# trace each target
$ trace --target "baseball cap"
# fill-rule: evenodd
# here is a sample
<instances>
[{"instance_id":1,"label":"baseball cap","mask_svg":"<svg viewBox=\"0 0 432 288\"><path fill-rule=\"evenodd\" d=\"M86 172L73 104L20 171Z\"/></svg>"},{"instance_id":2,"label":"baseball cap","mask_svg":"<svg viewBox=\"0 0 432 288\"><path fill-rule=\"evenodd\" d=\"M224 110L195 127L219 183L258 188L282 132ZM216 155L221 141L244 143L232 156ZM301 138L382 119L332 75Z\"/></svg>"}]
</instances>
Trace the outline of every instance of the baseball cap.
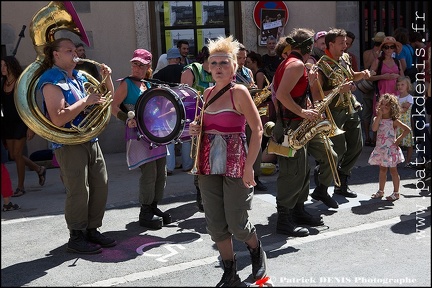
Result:
<instances>
[{"instance_id":1,"label":"baseball cap","mask_svg":"<svg viewBox=\"0 0 432 288\"><path fill-rule=\"evenodd\" d=\"M314 39L315 41L322 37L326 36L327 32L328 31L320 31L316 33Z\"/></svg>"},{"instance_id":2,"label":"baseball cap","mask_svg":"<svg viewBox=\"0 0 432 288\"><path fill-rule=\"evenodd\" d=\"M181 55L178 48L174 47L170 49L167 52L167 59L181 58Z\"/></svg>"},{"instance_id":3,"label":"baseball cap","mask_svg":"<svg viewBox=\"0 0 432 288\"><path fill-rule=\"evenodd\" d=\"M144 64L149 64L152 60L152 54L148 51L144 49L137 49L134 51L133 58L129 62L138 61Z\"/></svg>"}]
</instances>

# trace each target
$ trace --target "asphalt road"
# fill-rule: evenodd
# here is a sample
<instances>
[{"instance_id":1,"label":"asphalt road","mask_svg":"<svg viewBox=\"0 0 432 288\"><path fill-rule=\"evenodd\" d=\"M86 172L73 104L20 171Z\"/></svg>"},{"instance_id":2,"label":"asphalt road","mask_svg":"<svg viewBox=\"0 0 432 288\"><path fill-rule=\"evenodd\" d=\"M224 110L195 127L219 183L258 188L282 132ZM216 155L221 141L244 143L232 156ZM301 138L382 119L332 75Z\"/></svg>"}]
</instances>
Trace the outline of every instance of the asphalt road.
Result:
<instances>
[{"instance_id":1,"label":"asphalt road","mask_svg":"<svg viewBox=\"0 0 432 288\"><path fill-rule=\"evenodd\" d=\"M11 199L23 207L17 211L2 212L1 233L1 286L105 286L128 287L141 286L190 287L201 286L214 287L220 279L223 273L215 246L206 232L204 214L198 211L195 204L195 190L192 176L176 168L173 176L169 176L161 208L170 212L174 222L158 231L152 231L139 226L138 180L140 175L140 170L128 171L124 153L105 155L109 174L109 194L106 213L101 231L117 240L118 245L95 255L80 255L65 252L68 235L63 213L65 193L56 168L47 170L47 180L43 187L39 186L36 172L26 171L26 195ZM332 195L340 205L338 209L329 209L324 205L309 198L306 207L310 212L323 214L325 226L310 228L311 235L303 238L289 237L275 233L277 215L275 202L277 174L260 178L269 188L267 192L256 192L250 218L255 225L268 257L268 273L275 286L329 286L385 286L389 287L400 286L431 287L431 267L430 188L418 189L422 184L417 170L400 167L399 172L401 178L400 199L392 203L385 200L371 199L370 195L378 190L378 167L368 165L367 160L373 148L366 146L349 180L350 188L359 193L356 199L347 199L338 195ZM245 285L251 282L251 271L250 258L244 243L235 241L239 274ZM16 184L15 163L9 162L7 166L11 174L12 180ZM387 196L392 192L392 183L389 175L385 191ZM316 185L311 181L311 193ZM333 194L333 186L328 191Z\"/></svg>"}]
</instances>

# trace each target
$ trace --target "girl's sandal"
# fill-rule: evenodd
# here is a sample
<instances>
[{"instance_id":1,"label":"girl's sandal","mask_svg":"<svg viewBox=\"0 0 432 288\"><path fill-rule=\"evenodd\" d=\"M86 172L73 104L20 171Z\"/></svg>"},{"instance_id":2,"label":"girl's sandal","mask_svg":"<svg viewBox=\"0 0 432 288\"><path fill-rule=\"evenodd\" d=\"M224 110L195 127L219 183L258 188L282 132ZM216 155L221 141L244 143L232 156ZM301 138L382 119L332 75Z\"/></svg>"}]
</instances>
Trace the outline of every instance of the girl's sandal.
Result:
<instances>
[{"instance_id":1,"label":"girl's sandal","mask_svg":"<svg viewBox=\"0 0 432 288\"><path fill-rule=\"evenodd\" d=\"M384 192L380 190L377 191L377 192L371 195L371 198L374 199L380 199L384 196Z\"/></svg>"},{"instance_id":2,"label":"girl's sandal","mask_svg":"<svg viewBox=\"0 0 432 288\"><path fill-rule=\"evenodd\" d=\"M393 192L391 195L386 197L387 200L392 202L398 200L399 198L399 193L397 192Z\"/></svg>"}]
</instances>

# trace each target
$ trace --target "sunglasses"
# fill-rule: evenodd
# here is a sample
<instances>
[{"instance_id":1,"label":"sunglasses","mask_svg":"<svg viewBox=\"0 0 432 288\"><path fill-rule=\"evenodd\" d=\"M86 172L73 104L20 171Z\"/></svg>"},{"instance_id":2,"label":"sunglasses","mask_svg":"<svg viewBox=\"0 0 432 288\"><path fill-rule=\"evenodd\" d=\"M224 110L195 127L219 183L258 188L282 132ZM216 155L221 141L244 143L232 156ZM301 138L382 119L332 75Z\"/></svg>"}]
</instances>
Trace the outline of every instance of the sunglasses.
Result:
<instances>
[{"instance_id":1,"label":"sunglasses","mask_svg":"<svg viewBox=\"0 0 432 288\"><path fill-rule=\"evenodd\" d=\"M384 48L383 49L387 50L390 49L396 49L396 46L395 45L391 45L391 46L386 45L382 47Z\"/></svg>"},{"instance_id":2,"label":"sunglasses","mask_svg":"<svg viewBox=\"0 0 432 288\"><path fill-rule=\"evenodd\" d=\"M148 65L144 64L143 64L139 62L131 62L132 66L135 67L143 68L144 67Z\"/></svg>"}]
</instances>

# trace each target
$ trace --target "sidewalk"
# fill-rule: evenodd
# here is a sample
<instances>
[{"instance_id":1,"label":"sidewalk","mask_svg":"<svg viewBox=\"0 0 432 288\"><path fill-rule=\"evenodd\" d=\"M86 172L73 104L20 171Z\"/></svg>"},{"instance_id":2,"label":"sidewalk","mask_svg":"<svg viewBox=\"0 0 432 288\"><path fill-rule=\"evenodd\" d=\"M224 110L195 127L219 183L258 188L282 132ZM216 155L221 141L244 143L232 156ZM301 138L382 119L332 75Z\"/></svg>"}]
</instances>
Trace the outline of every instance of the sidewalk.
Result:
<instances>
[{"instance_id":1,"label":"sidewalk","mask_svg":"<svg viewBox=\"0 0 432 288\"><path fill-rule=\"evenodd\" d=\"M2 221L7 220L25 217L31 217L55 213L56 214L63 210L66 195L65 190L60 178L60 168L49 168L46 174L46 181L44 186L39 186L37 174L33 171L26 170L25 184L26 194L20 197L12 197L11 201L20 205L21 209L16 213L17 211L2 212ZM141 174L140 169L128 170L126 162L125 153L104 154L108 172L109 190L107 204L107 208L124 205L126 204L139 206L138 197L138 185ZM193 176L188 174L180 169L176 169L173 176L168 176L164 197L164 201L169 198L187 194L195 195L195 187L193 183ZM11 176L13 189L16 189L17 177L15 162L11 161L5 164Z\"/></svg>"}]
</instances>

